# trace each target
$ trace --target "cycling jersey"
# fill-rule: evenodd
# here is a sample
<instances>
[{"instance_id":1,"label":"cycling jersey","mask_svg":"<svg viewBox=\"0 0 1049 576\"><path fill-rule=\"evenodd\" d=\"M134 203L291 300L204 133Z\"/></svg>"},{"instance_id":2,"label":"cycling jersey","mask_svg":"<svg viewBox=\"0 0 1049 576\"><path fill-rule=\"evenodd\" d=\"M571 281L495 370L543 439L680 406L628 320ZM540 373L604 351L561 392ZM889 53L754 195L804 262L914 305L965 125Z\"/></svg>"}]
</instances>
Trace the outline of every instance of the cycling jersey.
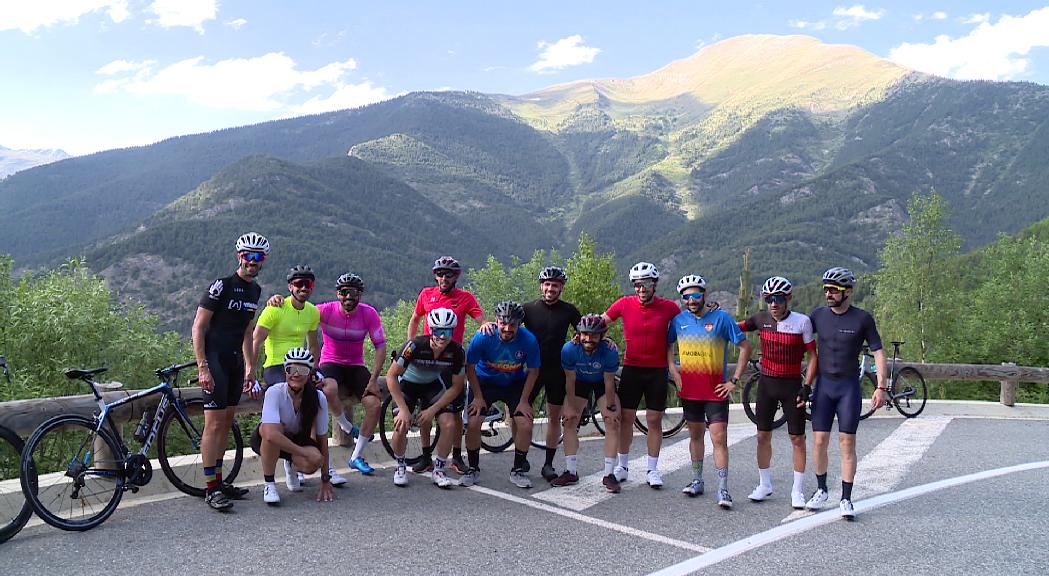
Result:
<instances>
[{"instance_id":1,"label":"cycling jersey","mask_svg":"<svg viewBox=\"0 0 1049 576\"><path fill-rule=\"evenodd\" d=\"M514 339L508 342L503 341L498 332L488 335L480 331L475 334L467 349L467 363L475 365L478 378L489 384L504 387L524 383L528 369L539 367L540 361L538 340L527 328L519 327Z\"/></svg>"},{"instance_id":2,"label":"cycling jersey","mask_svg":"<svg viewBox=\"0 0 1049 576\"><path fill-rule=\"evenodd\" d=\"M230 276L215 280L199 301L199 307L214 312L205 335L205 350L221 353L241 351L246 330L254 317L262 289L256 282L245 280L235 273Z\"/></svg>"},{"instance_id":3,"label":"cycling jersey","mask_svg":"<svg viewBox=\"0 0 1049 576\"><path fill-rule=\"evenodd\" d=\"M581 318L579 310L572 304L559 300L552 305L545 303L541 298L523 305L525 315L523 323L528 329L539 340L541 363L541 369L545 371L550 370L557 371L561 365L559 359L570 327L576 326Z\"/></svg>"},{"instance_id":4,"label":"cycling jersey","mask_svg":"<svg viewBox=\"0 0 1049 576\"><path fill-rule=\"evenodd\" d=\"M642 305L637 296L624 296L615 301L604 314L612 321L622 318L626 349L623 362L624 366L653 367L666 367L666 337L668 324L681 310L674 301L656 296L648 305Z\"/></svg>"},{"instance_id":5,"label":"cycling jersey","mask_svg":"<svg viewBox=\"0 0 1049 576\"><path fill-rule=\"evenodd\" d=\"M290 349L304 346L307 333L318 329L319 321L319 313L317 309L312 303L304 302L302 309L296 309L293 304L294 298L286 296L280 306L265 306L256 324L269 330L265 343L266 360L262 367L266 368L282 364L285 355Z\"/></svg>"},{"instance_id":6,"label":"cycling jersey","mask_svg":"<svg viewBox=\"0 0 1049 576\"><path fill-rule=\"evenodd\" d=\"M294 437L299 433L302 425L299 412L295 409L293 401L288 391L286 382L281 382L267 388L264 398L260 424L278 424L282 426L285 436ZM327 401L324 395L320 390L316 390L319 405L317 415L314 423L314 432L318 437L327 434L328 410Z\"/></svg>"},{"instance_id":7,"label":"cycling jersey","mask_svg":"<svg viewBox=\"0 0 1049 576\"><path fill-rule=\"evenodd\" d=\"M458 319L458 323L453 331L452 341L462 344L464 336L467 316L478 320L483 316L483 312L472 293L458 288L454 288L446 293L441 292L438 286L432 286L421 290L415 306L415 314L424 319L423 334L431 334L426 315L431 311L438 308L447 308L454 311Z\"/></svg>"},{"instance_id":8,"label":"cycling jersey","mask_svg":"<svg viewBox=\"0 0 1049 576\"><path fill-rule=\"evenodd\" d=\"M592 355L587 353L581 343L567 342L562 346L560 366L566 371L574 371L577 382L596 383L603 383L605 373L614 373L618 370L619 364L618 352L612 350L608 343L602 340Z\"/></svg>"},{"instance_id":9,"label":"cycling jersey","mask_svg":"<svg viewBox=\"0 0 1049 576\"><path fill-rule=\"evenodd\" d=\"M864 310L851 305L843 314L837 314L829 307L823 306L813 310L810 316L814 332L820 335L817 342L818 370L820 376L843 380L847 379L856 380L859 372L859 356L865 340L872 352L882 349L882 343L873 317Z\"/></svg>"},{"instance_id":10,"label":"cycling jersey","mask_svg":"<svg viewBox=\"0 0 1049 576\"><path fill-rule=\"evenodd\" d=\"M761 374L776 378L793 378L801 376L801 362L806 351L815 350L815 341L811 321L806 315L792 311L782 320L777 321L769 311L762 311L739 323L740 328L745 332L759 331L761 346Z\"/></svg>"},{"instance_id":11,"label":"cycling jersey","mask_svg":"<svg viewBox=\"0 0 1049 576\"><path fill-rule=\"evenodd\" d=\"M376 349L385 346L385 337L379 313L369 305L360 302L350 314L345 313L340 302L334 301L317 305L319 316L319 324L322 334L323 346L319 363L331 363L352 366L364 366L364 340L367 335Z\"/></svg>"},{"instance_id":12,"label":"cycling jersey","mask_svg":"<svg viewBox=\"0 0 1049 576\"><path fill-rule=\"evenodd\" d=\"M697 317L688 310L683 311L673 318L667 331L666 340L669 344L677 341L682 385L679 395L682 399L713 401L722 401L726 398L715 393L715 386L725 381L724 376L727 366L727 346L729 342L738 345L746 338L731 315L721 309L707 312L701 317Z\"/></svg>"},{"instance_id":13,"label":"cycling jersey","mask_svg":"<svg viewBox=\"0 0 1049 576\"><path fill-rule=\"evenodd\" d=\"M402 380L418 384L427 384L438 380L443 372L455 375L460 375L464 373L466 355L462 345L450 341L439 356L435 356L430 343L430 336L422 335L408 342L403 348L396 362L406 371L401 375Z\"/></svg>"}]
</instances>

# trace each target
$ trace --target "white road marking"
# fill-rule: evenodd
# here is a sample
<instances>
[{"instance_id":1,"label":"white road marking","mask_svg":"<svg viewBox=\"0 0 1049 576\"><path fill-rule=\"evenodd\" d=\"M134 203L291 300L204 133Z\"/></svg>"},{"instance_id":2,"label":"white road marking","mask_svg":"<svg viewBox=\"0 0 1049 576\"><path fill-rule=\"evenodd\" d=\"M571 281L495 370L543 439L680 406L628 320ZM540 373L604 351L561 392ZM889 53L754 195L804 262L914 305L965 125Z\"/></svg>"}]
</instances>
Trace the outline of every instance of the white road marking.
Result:
<instances>
[{"instance_id":1,"label":"white road marking","mask_svg":"<svg viewBox=\"0 0 1049 576\"><path fill-rule=\"evenodd\" d=\"M838 510L829 510L792 523L781 525L721 547L714 550L652 573L650 576L674 576L690 574L757 548L841 519ZM1010 474L1040 469L1049 468L1049 461L1039 461L1019 465L988 470L976 473L942 480L870 498L853 503L857 514L937 491Z\"/></svg>"},{"instance_id":2,"label":"white road marking","mask_svg":"<svg viewBox=\"0 0 1049 576\"><path fill-rule=\"evenodd\" d=\"M897 486L913 465L919 462L931 446L944 431L953 418L949 415L916 419L906 419L887 437L863 457L857 466L853 496L853 500L890 491ZM810 516L816 513L806 510L793 511L780 522L785 523Z\"/></svg>"},{"instance_id":3,"label":"white road marking","mask_svg":"<svg viewBox=\"0 0 1049 576\"><path fill-rule=\"evenodd\" d=\"M661 544L665 544L692 551L703 553L710 552L712 548L707 547L618 524L531 500L481 486L475 485L467 489L550 513L596 526L616 531L630 536L644 539Z\"/></svg>"},{"instance_id":4,"label":"white road marking","mask_svg":"<svg viewBox=\"0 0 1049 576\"><path fill-rule=\"evenodd\" d=\"M571 510L582 511L615 496L604 489L602 481L604 471L581 477L577 484L568 487L552 488L535 493L533 497ZM689 450L689 439L685 438L669 445L664 445L660 451L659 462L660 471L665 474L671 473L681 468L692 465ZM647 454L630 460L630 481L622 483L622 490L634 489L643 486L648 487L643 475L647 470ZM756 434L755 425L749 423L737 425L729 425L727 443L731 446ZM705 455L709 457L712 453L712 446L708 432L705 442Z\"/></svg>"}]
</instances>

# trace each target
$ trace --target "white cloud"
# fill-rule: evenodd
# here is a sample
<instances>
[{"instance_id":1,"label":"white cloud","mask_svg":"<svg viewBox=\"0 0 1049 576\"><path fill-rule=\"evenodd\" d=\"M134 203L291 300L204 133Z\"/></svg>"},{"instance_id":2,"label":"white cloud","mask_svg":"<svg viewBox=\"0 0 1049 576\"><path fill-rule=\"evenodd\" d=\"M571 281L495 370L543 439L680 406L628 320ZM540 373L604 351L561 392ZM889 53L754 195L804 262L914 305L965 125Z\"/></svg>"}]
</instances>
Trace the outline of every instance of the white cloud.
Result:
<instances>
[{"instance_id":1,"label":"white cloud","mask_svg":"<svg viewBox=\"0 0 1049 576\"><path fill-rule=\"evenodd\" d=\"M119 59L111 62L99 68L95 73L101 75L110 76L127 72L141 70L150 68L156 62L152 60L148 60L141 62L136 62Z\"/></svg>"},{"instance_id":2,"label":"white cloud","mask_svg":"<svg viewBox=\"0 0 1049 576\"><path fill-rule=\"evenodd\" d=\"M329 34L326 32L320 34L316 39L312 41L312 44L317 47L324 47L328 48L336 46L346 38L347 34L347 30L342 30L334 34Z\"/></svg>"},{"instance_id":3,"label":"white cloud","mask_svg":"<svg viewBox=\"0 0 1049 576\"><path fill-rule=\"evenodd\" d=\"M96 85L95 91L99 93L123 92L140 96L168 96L181 97L194 104L206 107L265 112L289 109L288 101L299 94L322 88L331 88L335 91L328 97L316 97L299 107L316 108L326 106L346 107L343 103L355 103L370 99L374 101L385 96L385 89L373 87L368 83L354 85L345 83L344 76L358 66L353 59L331 63L314 70L299 70L296 61L280 52L247 59L228 59L209 64L201 57L186 59L155 71L150 66L138 68L135 74L112 78ZM132 71L127 65L112 65L116 68L122 68Z\"/></svg>"},{"instance_id":4,"label":"white cloud","mask_svg":"<svg viewBox=\"0 0 1049 576\"><path fill-rule=\"evenodd\" d=\"M585 46L582 36L574 35L559 40L553 43L543 41L537 42L537 47L542 50L539 56L539 60L529 66L528 70L539 73L551 73L569 67L593 62L594 58L601 50L597 48Z\"/></svg>"},{"instance_id":5,"label":"white cloud","mask_svg":"<svg viewBox=\"0 0 1049 576\"><path fill-rule=\"evenodd\" d=\"M834 25L837 30L844 30L859 26L862 22L867 21L880 20L884 15L886 10L882 9L868 10L863 4L857 4L847 8L840 6L836 7L832 12L833 16L838 18Z\"/></svg>"},{"instance_id":6,"label":"white cloud","mask_svg":"<svg viewBox=\"0 0 1049 576\"><path fill-rule=\"evenodd\" d=\"M334 92L328 97L316 96L297 106L292 107L292 111L296 114L301 115L313 114L363 106L392 98L385 88L375 86L369 81L365 81L359 84L346 84L338 86Z\"/></svg>"},{"instance_id":7,"label":"white cloud","mask_svg":"<svg viewBox=\"0 0 1049 576\"><path fill-rule=\"evenodd\" d=\"M822 21L821 21L788 20L788 27L806 30L812 30L816 31L826 29L826 22Z\"/></svg>"},{"instance_id":8,"label":"white cloud","mask_svg":"<svg viewBox=\"0 0 1049 576\"><path fill-rule=\"evenodd\" d=\"M249 22L245 19L241 18L238 18L233 20L225 22L224 25L231 28L235 31L239 31L239 29Z\"/></svg>"},{"instance_id":9,"label":"white cloud","mask_svg":"<svg viewBox=\"0 0 1049 576\"><path fill-rule=\"evenodd\" d=\"M943 20L947 19L948 15L945 11L937 11L930 14L930 18L934 20Z\"/></svg>"},{"instance_id":10,"label":"white cloud","mask_svg":"<svg viewBox=\"0 0 1049 576\"><path fill-rule=\"evenodd\" d=\"M933 74L959 79L1011 80L1028 70L1029 61L1026 57L1032 47L1049 47L1049 10L1048 6L1018 17L1004 15L994 25L988 20L982 22L967 35L958 39L945 35L937 36L933 43L904 43L890 50L889 59L914 69Z\"/></svg>"},{"instance_id":11,"label":"white cloud","mask_svg":"<svg viewBox=\"0 0 1049 576\"><path fill-rule=\"evenodd\" d=\"M34 2L16 1L3 2L0 6L0 31L13 30L17 29L29 35L40 28L59 24L76 24L81 16L104 10L113 23L121 23L129 18L127 0L70 0L48 1L39 0Z\"/></svg>"},{"instance_id":12,"label":"white cloud","mask_svg":"<svg viewBox=\"0 0 1049 576\"><path fill-rule=\"evenodd\" d=\"M978 14L974 13L963 19L962 22L964 24L979 24L990 21L990 13L986 13Z\"/></svg>"},{"instance_id":13,"label":"white cloud","mask_svg":"<svg viewBox=\"0 0 1049 576\"><path fill-rule=\"evenodd\" d=\"M149 10L158 17L152 23L164 28L177 27L189 27L195 29L200 35L204 33L203 22L210 20L215 20L217 16L217 0L156 0L150 5Z\"/></svg>"}]
</instances>

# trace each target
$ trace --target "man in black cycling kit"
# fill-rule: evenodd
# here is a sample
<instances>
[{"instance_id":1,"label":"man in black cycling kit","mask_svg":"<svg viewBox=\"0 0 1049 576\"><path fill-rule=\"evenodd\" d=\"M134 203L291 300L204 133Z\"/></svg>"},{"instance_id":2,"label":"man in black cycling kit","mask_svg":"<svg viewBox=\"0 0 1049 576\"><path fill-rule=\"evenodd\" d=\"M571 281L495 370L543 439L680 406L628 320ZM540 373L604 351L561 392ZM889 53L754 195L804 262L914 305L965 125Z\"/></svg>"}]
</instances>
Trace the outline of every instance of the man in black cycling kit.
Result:
<instances>
[{"instance_id":1,"label":"man in black cycling kit","mask_svg":"<svg viewBox=\"0 0 1049 576\"><path fill-rule=\"evenodd\" d=\"M242 392L249 392L256 398L261 390L247 367L253 351L250 326L256 311L262 288L254 281L270 248L269 242L260 234L249 232L238 239L235 246L239 266L234 274L214 281L199 302L192 328L193 349L199 372L199 381L204 402L204 427L201 443L201 454L207 486L205 501L212 509L224 511L233 507L232 499L242 498L247 491L222 481L221 466L234 416Z\"/></svg>"},{"instance_id":2,"label":"man in black cycling kit","mask_svg":"<svg viewBox=\"0 0 1049 576\"><path fill-rule=\"evenodd\" d=\"M875 358L878 383L872 397L874 408L880 407L886 400L887 363L884 350L873 317L865 311L850 305L847 299L852 295L855 282L854 274L846 268L836 267L826 271L822 278L827 305L813 310L810 317L814 331L817 335L818 379L812 395L811 420L814 438L815 464L818 487L806 504L806 508L813 511L822 509L828 498L827 478L829 437L833 420L837 415L841 458L842 492L840 508L843 517L852 521L855 516L851 495L856 468L855 438L861 410L861 389L859 377L859 355L865 341Z\"/></svg>"}]
</instances>

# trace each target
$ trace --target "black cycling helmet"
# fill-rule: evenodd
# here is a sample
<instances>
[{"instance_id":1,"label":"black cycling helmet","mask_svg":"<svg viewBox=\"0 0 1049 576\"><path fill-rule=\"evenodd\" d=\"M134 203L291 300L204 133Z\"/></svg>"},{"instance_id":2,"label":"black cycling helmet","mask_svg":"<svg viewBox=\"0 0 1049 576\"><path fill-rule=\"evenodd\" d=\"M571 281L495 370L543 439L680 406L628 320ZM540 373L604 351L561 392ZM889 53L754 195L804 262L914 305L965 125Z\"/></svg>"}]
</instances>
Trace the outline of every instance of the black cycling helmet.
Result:
<instances>
[{"instance_id":1,"label":"black cycling helmet","mask_svg":"<svg viewBox=\"0 0 1049 576\"><path fill-rule=\"evenodd\" d=\"M582 317L577 326L577 331L580 333L607 333L608 327L603 317L598 314L587 314Z\"/></svg>"},{"instance_id":2,"label":"black cycling helmet","mask_svg":"<svg viewBox=\"0 0 1049 576\"><path fill-rule=\"evenodd\" d=\"M568 278L566 273L562 268L554 266L550 266L545 268L538 274L538 280L540 283L546 281L558 281L563 284L567 282Z\"/></svg>"},{"instance_id":3,"label":"black cycling helmet","mask_svg":"<svg viewBox=\"0 0 1049 576\"><path fill-rule=\"evenodd\" d=\"M461 267L459 262L455 259L449 256L443 256L434 261L432 269L435 272L439 270L449 270L457 273L461 272Z\"/></svg>"},{"instance_id":4,"label":"black cycling helmet","mask_svg":"<svg viewBox=\"0 0 1049 576\"><path fill-rule=\"evenodd\" d=\"M288 282L298 279L305 278L313 281L315 280L315 276L310 266L306 265L296 265L291 268L288 273L286 278Z\"/></svg>"},{"instance_id":5,"label":"black cycling helmet","mask_svg":"<svg viewBox=\"0 0 1049 576\"><path fill-rule=\"evenodd\" d=\"M346 273L338 277L335 286L336 290L344 288L354 288L363 291L364 289L364 284L362 278L358 275L354 273Z\"/></svg>"},{"instance_id":6,"label":"black cycling helmet","mask_svg":"<svg viewBox=\"0 0 1049 576\"><path fill-rule=\"evenodd\" d=\"M523 306L519 303L512 301L501 301L495 305L495 317L500 320L515 322L519 322L524 319L525 313Z\"/></svg>"}]
</instances>

